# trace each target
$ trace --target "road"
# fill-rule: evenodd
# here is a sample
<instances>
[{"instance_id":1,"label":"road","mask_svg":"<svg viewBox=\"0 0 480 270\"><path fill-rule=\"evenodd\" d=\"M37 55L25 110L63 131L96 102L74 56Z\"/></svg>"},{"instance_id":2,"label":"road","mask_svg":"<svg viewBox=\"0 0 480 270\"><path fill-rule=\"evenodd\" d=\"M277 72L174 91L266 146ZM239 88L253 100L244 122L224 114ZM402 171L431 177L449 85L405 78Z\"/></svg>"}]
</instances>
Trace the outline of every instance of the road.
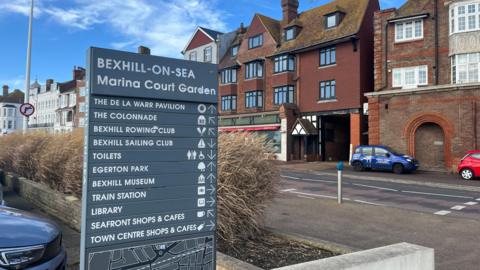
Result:
<instances>
[{"instance_id":1,"label":"road","mask_svg":"<svg viewBox=\"0 0 480 270\"><path fill-rule=\"evenodd\" d=\"M448 215L476 219L480 219L480 192L475 192L433 187L419 185L405 184L381 181L363 180L363 175L357 173L358 177L346 176L343 180L343 195L345 201L352 201L357 203L384 206L435 214L436 215ZM314 173L282 172L281 176L283 180L282 185L281 192L288 193L305 198L317 198L336 199L337 191L337 177L330 174L322 173Z\"/></svg>"},{"instance_id":2,"label":"road","mask_svg":"<svg viewBox=\"0 0 480 270\"><path fill-rule=\"evenodd\" d=\"M328 172L304 172L282 171L280 193L267 211L267 226L281 232L300 235L310 238L320 239L357 249L368 249L401 242L408 242L434 248L436 255L437 270L479 270L480 260L479 254L480 246L480 192L389 182L389 177L395 177L395 175L379 173L376 178L384 177L385 181L366 180L364 175L356 173L344 180L343 192L345 203L341 205L336 204L336 176Z\"/></svg>"}]
</instances>

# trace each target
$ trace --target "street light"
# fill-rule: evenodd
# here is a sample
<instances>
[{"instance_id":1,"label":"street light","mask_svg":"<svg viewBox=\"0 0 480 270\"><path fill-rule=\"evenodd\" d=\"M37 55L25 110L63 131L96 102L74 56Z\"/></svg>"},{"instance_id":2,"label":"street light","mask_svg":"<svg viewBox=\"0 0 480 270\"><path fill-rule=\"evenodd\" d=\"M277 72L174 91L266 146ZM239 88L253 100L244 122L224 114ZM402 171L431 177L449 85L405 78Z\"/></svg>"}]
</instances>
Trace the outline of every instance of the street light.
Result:
<instances>
[{"instance_id":1,"label":"street light","mask_svg":"<svg viewBox=\"0 0 480 270\"><path fill-rule=\"evenodd\" d=\"M32 36L32 24L33 18L34 0L31 0L30 14L29 18L28 35L27 56L26 70L25 87L24 103L28 103L29 101L30 85L30 80L31 58ZM23 121L23 130L24 134L27 130L28 126L28 117L24 116Z\"/></svg>"}]
</instances>

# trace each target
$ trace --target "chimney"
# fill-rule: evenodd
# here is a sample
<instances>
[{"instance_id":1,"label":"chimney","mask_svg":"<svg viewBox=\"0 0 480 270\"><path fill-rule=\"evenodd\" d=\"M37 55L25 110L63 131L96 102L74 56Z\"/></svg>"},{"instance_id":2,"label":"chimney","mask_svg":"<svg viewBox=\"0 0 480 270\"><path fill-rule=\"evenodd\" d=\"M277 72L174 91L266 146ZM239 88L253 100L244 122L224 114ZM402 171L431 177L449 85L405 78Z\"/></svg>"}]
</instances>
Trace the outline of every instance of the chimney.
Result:
<instances>
[{"instance_id":1,"label":"chimney","mask_svg":"<svg viewBox=\"0 0 480 270\"><path fill-rule=\"evenodd\" d=\"M46 82L46 91L50 91L51 90L51 86L54 82L54 80L52 79L47 79Z\"/></svg>"},{"instance_id":2,"label":"chimney","mask_svg":"<svg viewBox=\"0 0 480 270\"><path fill-rule=\"evenodd\" d=\"M3 88L3 95L4 97L8 96L9 89L8 85L3 85L2 90Z\"/></svg>"},{"instance_id":3,"label":"chimney","mask_svg":"<svg viewBox=\"0 0 480 270\"><path fill-rule=\"evenodd\" d=\"M84 80L85 78L85 73L86 73L85 69L81 67L76 67L75 65L73 72L73 80Z\"/></svg>"},{"instance_id":4,"label":"chimney","mask_svg":"<svg viewBox=\"0 0 480 270\"><path fill-rule=\"evenodd\" d=\"M139 46L138 49L138 53L144 55L150 55L150 49L147 47L143 46Z\"/></svg>"},{"instance_id":5,"label":"chimney","mask_svg":"<svg viewBox=\"0 0 480 270\"><path fill-rule=\"evenodd\" d=\"M283 12L282 23L285 25L289 23L296 18L297 18L298 14L299 1L297 0L281 0L282 12Z\"/></svg>"},{"instance_id":6,"label":"chimney","mask_svg":"<svg viewBox=\"0 0 480 270\"><path fill-rule=\"evenodd\" d=\"M244 25L243 21L240 25L239 32L240 33L242 34L245 33L246 30L244 26Z\"/></svg>"}]
</instances>

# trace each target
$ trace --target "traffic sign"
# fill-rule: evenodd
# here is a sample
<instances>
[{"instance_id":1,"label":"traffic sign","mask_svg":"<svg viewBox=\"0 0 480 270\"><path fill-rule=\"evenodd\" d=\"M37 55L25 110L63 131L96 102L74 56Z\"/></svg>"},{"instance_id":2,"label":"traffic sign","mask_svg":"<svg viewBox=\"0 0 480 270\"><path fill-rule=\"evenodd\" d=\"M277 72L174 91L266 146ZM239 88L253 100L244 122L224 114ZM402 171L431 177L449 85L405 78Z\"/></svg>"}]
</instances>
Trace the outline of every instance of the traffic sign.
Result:
<instances>
[{"instance_id":1,"label":"traffic sign","mask_svg":"<svg viewBox=\"0 0 480 270\"><path fill-rule=\"evenodd\" d=\"M32 104L28 103L23 103L20 107L19 109L21 114L27 117L29 117L34 114L35 110L35 108Z\"/></svg>"},{"instance_id":2,"label":"traffic sign","mask_svg":"<svg viewBox=\"0 0 480 270\"><path fill-rule=\"evenodd\" d=\"M94 48L89 49L87 109L85 135L83 196L82 201L81 270L128 269L165 269L175 265L180 269L215 269L215 249L217 170L217 140L218 130L217 107L217 65Z\"/></svg>"}]
</instances>

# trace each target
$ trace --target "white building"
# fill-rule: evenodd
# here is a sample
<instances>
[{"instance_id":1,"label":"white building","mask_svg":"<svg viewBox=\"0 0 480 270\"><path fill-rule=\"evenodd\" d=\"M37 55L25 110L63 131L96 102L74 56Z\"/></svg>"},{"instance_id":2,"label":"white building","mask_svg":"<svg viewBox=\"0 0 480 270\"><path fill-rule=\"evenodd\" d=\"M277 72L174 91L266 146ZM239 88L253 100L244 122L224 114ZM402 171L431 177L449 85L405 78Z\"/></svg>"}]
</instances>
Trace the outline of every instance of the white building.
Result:
<instances>
[{"instance_id":1,"label":"white building","mask_svg":"<svg viewBox=\"0 0 480 270\"><path fill-rule=\"evenodd\" d=\"M28 125L29 129L45 130L53 133L56 120L56 111L58 107L59 88L57 83L50 79L46 81L46 84L42 86L37 81L31 86L30 93L29 101L35 108L35 112L29 119L29 123Z\"/></svg>"},{"instance_id":2,"label":"white building","mask_svg":"<svg viewBox=\"0 0 480 270\"><path fill-rule=\"evenodd\" d=\"M77 100L77 95L76 86L73 81L59 85L58 108L57 110L56 121L54 125L54 129L56 133L71 132L76 127L75 123L75 119Z\"/></svg>"},{"instance_id":3,"label":"white building","mask_svg":"<svg viewBox=\"0 0 480 270\"><path fill-rule=\"evenodd\" d=\"M223 33L202 27L198 27L192 36L182 52L185 60L188 60L202 62L218 64L219 60L219 45L220 37Z\"/></svg>"},{"instance_id":4,"label":"white building","mask_svg":"<svg viewBox=\"0 0 480 270\"><path fill-rule=\"evenodd\" d=\"M22 129L23 125L23 117L18 110L23 102L24 96L23 92L16 90L9 94L9 88L5 85L3 88L3 94L0 98L0 135L11 133Z\"/></svg>"}]
</instances>

